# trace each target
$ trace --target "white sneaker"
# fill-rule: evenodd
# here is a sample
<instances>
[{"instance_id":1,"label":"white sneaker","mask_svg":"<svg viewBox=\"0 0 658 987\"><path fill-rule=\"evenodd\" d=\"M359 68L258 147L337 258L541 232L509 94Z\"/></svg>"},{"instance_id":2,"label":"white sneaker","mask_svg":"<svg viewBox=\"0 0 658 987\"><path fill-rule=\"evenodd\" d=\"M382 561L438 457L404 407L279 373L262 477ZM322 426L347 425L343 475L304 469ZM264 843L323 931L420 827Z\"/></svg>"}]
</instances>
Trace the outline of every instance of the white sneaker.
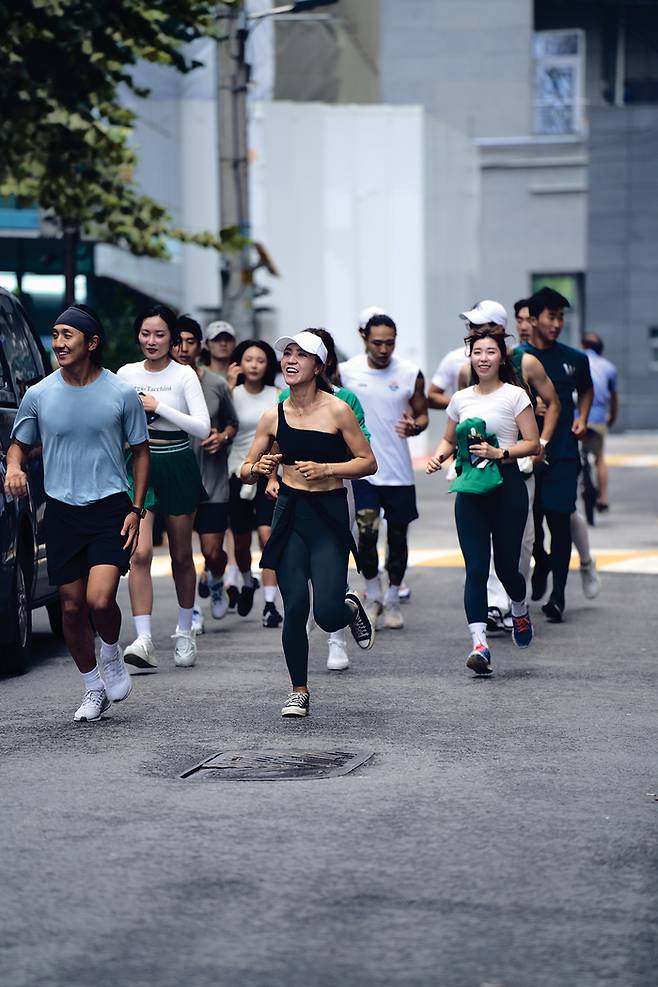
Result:
<instances>
[{"instance_id":1,"label":"white sneaker","mask_svg":"<svg viewBox=\"0 0 658 987\"><path fill-rule=\"evenodd\" d=\"M224 591L223 583L211 589L212 600L211 605L211 609L212 617L219 620L223 619L227 614L229 606L229 602L226 594Z\"/></svg>"},{"instance_id":2,"label":"white sneaker","mask_svg":"<svg viewBox=\"0 0 658 987\"><path fill-rule=\"evenodd\" d=\"M410 601L411 597L411 590L403 581L400 585L398 594L400 603L406 603Z\"/></svg>"},{"instance_id":3,"label":"white sneaker","mask_svg":"<svg viewBox=\"0 0 658 987\"><path fill-rule=\"evenodd\" d=\"M203 614L199 608L193 607L192 628L196 635L205 634L204 618Z\"/></svg>"},{"instance_id":4,"label":"white sneaker","mask_svg":"<svg viewBox=\"0 0 658 987\"><path fill-rule=\"evenodd\" d=\"M584 596L588 599L594 599L599 593L601 589L601 579L596 567L596 562L593 560L586 565L580 565L580 572Z\"/></svg>"},{"instance_id":5,"label":"white sneaker","mask_svg":"<svg viewBox=\"0 0 658 987\"><path fill-rule=\"evenodd\" d=\"M90 690L85 693L82 703L76 711L74 715L74 720L79 722L84 721L88 722L100 720L103 713L109 708L111 704L104 688L100 690Z\"/></svg>"},{"instance_id":6,"label":"white sneaker","mask_svg":"<svg viewBox=\"0 0 658 987\"><path fill-rule=\"evenodd\" d=\"M349 660L346 648L345 643L329 638L329 648L327 662L327 670L346 670L349 666Z\"/></svg>"},{"instance_id":7,"label":"white sneaker","mask_svg":"<svg viewBox=\"0 0 658 987\"><path fill-rule=\"evenodd\" d=\"M196 660L197 649L194 632L193 630L187 631L180 630L177 626L176 632L171 636L175 641L174 662L177 667L190 667L194 665Z\"/></svg>"},{"instance_id":8,"label":"white sneaker","mask_svg":"<svg viewBox=\"0 0 658 987\"><path fill-rule=\"evenodd\" d=\"M155 653L152 637L140 635L135 641L124 649L123 655L124 661L128 664L141 668L148 668L152 669L157 668L157 659Z\"/></svg>"},{"instance_id":9,"label":"white sneaker","mask_svg":"<svg viewBox=\"0 0 658 987\"><path fill-rule=\"evenodd\" d=\"M382 600L373 598L374 599L367 599L364 604L364 608L372 626L375 630L377 627L379 618L384 610Z\"/></svg>"},{"instance_id":10,"label":"white sneaker","mask_svg":"<svg viewBox=\"0 0 658 987\"><path fill-rule=\"evenodd\" d=\"M400 629L404 627L404 620L401 613L399 600L393 601L385 601L383 610L384 614L383 624L385 629Z\"/></svg>"},{"instance_id":11,"label":"white sneaker","mask_svg":"<svg viewBox=\"0 0 658 987\"><path fill-rule=\"evenodd\" d=\"M101 673L107 695L112 702L121 702L129 696L132 690L132 682L129 674L125 666L121 651L117 642L114 657L101 659Z\"/></svg>"}]
</instances>

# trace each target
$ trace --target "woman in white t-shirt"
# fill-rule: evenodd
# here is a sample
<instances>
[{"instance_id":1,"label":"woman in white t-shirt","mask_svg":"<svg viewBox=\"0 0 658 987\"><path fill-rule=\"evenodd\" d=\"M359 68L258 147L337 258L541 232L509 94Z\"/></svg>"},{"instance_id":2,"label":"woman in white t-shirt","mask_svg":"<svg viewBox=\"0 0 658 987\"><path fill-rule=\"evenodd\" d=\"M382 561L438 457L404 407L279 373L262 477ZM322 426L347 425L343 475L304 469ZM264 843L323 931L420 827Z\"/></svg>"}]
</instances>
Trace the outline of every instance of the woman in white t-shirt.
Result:
<instances>
[{"instance_id":1,"label":"woman in white t-shirt","mask_svg":"<svg viewBox=\"0 0 658 987\"><path fill-rule=\"evenodd\" d=\"M193 524L198 504L207 499L196 458L190 446L189 435L205 440L210 432L210 419L202 388L194 369L171 360L170 350L178 341L177 318L166 306L157 304L142 312L134 322L135 338L143 353L145 360L121 367L117 374L136 389L147 414L151 460L150 485L144 506L145 516L141 527L138 547L130 562L129 589L137 637L124 651L124 661L138 667L155 669L157 662L152 637L151 622L153 595L151 572L154 511L164 514L179 609L175 638L174 662L178 666L190 666L195 663L196 651L192 621L196 581L192 547ZM130 477L130 456L127 462Z\"/></svg>"},{"instance_id":2,"label":"woman in white t-shirt","mask_svg":"<svg viewBox=\"0 0 658 987\"><path fill-rule=\"evenodd\" d=\"M443 437L427 466L427 473L442 469L442 463L454 453L457 446L457 425L475 417L485 422L487 436L497 437L498 447L484 440L468 446L472 459L497 460L503 483L487 494L458 492L456 496L455 513L459 539L466 567L464 600L467 619L472 638L472 649L465 664L478 674L490 674L492 670L491 657L486 638L487 606L487 585L492 541L496 571L512 602L513 638L518 647L527 647L532 639L532 627L527 609L525 580L519 572L519 562L523 533L528 513L528 498L526 485L517 465L518 459L538 454L540 448L537 424L527 391L518 385L507 354L504 330L490 324L478 328L466 339L475 385L456 392L447 407L448 423Z\"/></svg>"}]
</instances>

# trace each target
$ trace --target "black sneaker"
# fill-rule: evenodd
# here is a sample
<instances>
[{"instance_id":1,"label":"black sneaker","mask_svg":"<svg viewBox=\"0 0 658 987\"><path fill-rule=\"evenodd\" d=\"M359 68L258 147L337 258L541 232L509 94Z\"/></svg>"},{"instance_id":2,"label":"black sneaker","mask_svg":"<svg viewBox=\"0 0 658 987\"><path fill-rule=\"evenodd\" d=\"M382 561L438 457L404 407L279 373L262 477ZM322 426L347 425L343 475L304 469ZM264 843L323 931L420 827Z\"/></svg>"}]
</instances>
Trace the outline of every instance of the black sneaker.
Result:
<instances>
[{"instance_id":1,"label":"black sneaker","mask_svg":"<svg viewBox=\"0 0 658 987\"><path fill-rule=\"evenodd\" d=\"M563 619L563 608L559 607L551 598L542 607L542 611L550 623L560 623Z\"/></svg>"},{"instance_id":2,"label":"black sneaker","mask_svg":"<svg viewBox=\"0 0 658 987\"><path fill-rule=\"evenodd\" d=\"M274 602L266 602L263 612L262 619L263 626L267 628L277 628L281 623L283 619L282 615L276 608Z\"/></svg>"},{"instance_id":3,"label":"black sneaker","mask_svg":"<svg viewBox=\"0 0 658 987\"><path fill-rule=\"evenodd\" d=\"M303 717L308 716L310 704L310 697L308 693L296 692L292 692L289 696L281 710L282 717Z\"/></svg>"},{"instance_id":4,"label":"black sneaker","mask_svg":"<svg viewBox=\"0 0 658 987\"><path fill-rule=\"evenodd\" d=\"M354 618L350 624L350 630L359 648L363 650L370 650L374 644L375 636L375 629L370 620L357 594L348 591L345 598L346 603L352 603L356 611Z\"/></svg>"},{"instance_id":5,"label":"black sneaker","mask_svg":"<svg viewBox=\"0 0 658 987\"><path fill-rule=\"evenodd\" d=\"M198 582L198 594L201 599L207 599L210 595L210 588L208 578L208 574L207 569L204 573L204 578L200 578Z\"/></svg>"},{"instance_id":6,"label":"black sneaker","mask_svg":"<svg viewBox=\"0 0 658 987\"><path fill-rule=\"evenodd\" d=\"M498 607L488 607L486 629L488 633L502 632L505 629L503 621L503 615L501 611Z\"/></svg>"},{"instance_id":7,"label":"black sneaker","mask_svg":"<svg viewBox=\"0 0 658 987\"><path fill-rule=\"evenodd\" d=\"M550 563L536 563L532 574L531 581L532 595L531 597L533 601L539 601L545 596L547 588L548 577L550 573Z\"/></svg>"},{"instance_id":8,"label":"black sneaker","mask_svg":"<svg viewBox=\"0 0 658 987\"><path fill-rule=\"evenodd\" d=\"M228 612L235 613L240 594L239 590L236 586L232 585L226 588L226 592L228 600Z\"/></svg>"},{"instance_id":9,"label":"black sneaker","mask_svg":"<svg viewBox=\"0 0 658 987\"><path fill-rule=\"evenodd\" d=\"M237 604L237 611L240 616L247 616L251 611L253 605L254 595L260 584L258 579L253 578L251 586L242 586Z\"/></svg>"}]
</instances>

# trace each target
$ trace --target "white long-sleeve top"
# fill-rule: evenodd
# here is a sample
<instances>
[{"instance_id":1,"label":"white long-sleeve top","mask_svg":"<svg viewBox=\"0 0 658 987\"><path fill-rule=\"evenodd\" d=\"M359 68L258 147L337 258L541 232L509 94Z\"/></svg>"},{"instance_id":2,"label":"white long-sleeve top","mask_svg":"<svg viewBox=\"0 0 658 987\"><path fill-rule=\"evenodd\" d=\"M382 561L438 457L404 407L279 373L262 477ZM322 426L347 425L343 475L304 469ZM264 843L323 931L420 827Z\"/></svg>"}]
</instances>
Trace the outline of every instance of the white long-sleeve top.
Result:
<instances>
[{"instance_id":1,"label":"white long-sleeve top","mask_svg":"<svg viewBox=\"0 0 658 987\"><path fill-rule=\"evenodd\" d=\"M149 432L171 431L172 426L200 439L205 439L210 434L210 419L200 382L193 368L179 364L172 360L164 370L153 372L145 370L144 361L125 365L118 370L118 376L134 387L136 391L151 395L157 400L156 413L159 417L149 424Z\"/></svg>"}]
</instances>

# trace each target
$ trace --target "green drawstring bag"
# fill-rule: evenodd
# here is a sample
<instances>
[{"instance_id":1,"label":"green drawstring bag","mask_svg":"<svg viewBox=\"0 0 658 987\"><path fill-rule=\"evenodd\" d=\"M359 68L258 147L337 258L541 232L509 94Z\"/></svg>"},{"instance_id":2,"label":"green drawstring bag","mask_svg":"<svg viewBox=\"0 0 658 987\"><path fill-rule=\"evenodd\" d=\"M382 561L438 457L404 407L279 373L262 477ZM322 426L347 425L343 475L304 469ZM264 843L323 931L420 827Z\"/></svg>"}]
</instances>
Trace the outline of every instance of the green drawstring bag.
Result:
<instances>
[{"instance_id":1,"label":"green drawstring bag","mask_svg":"<svg viewBox=\"0 0 658 987\"><path fill-rule=\"evenodd\" d=\"M477 460L473 462L469 450L469 443L476 444L484 440L492 446L499 448L498 437L487 433L486 423L481 418L468 418L456 426L457 449L456 454L456 471L458 475L449 488L450 492L458 492L482 495L490 494L504 482L497 462L492 460Z\"/></svg>"}]
</instances>

